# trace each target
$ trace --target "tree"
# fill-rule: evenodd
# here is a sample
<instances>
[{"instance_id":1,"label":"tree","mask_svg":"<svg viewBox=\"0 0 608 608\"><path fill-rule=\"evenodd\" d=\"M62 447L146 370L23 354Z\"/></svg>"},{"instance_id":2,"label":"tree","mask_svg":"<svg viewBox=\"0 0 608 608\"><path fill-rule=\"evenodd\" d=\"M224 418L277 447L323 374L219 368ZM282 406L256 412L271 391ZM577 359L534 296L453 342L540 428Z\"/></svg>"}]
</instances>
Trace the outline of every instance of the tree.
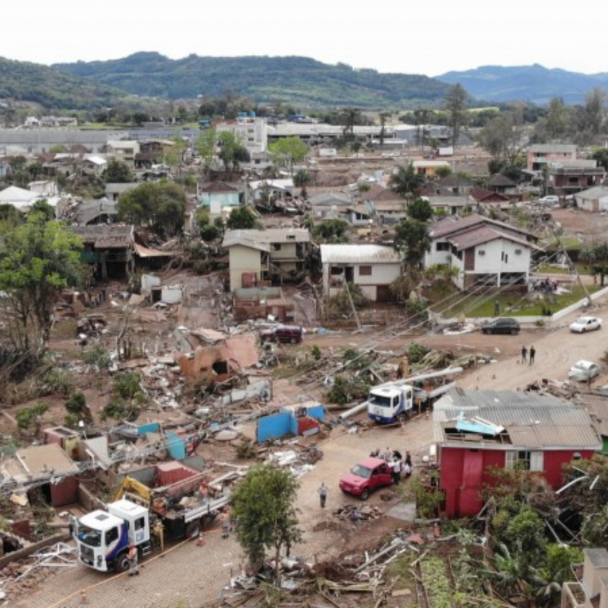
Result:
<instances>
[{"instance_id":1,"label":"tree","mask_svg":"<svg viewBox=\"0 0 608 608\"><path fill-rule=\"evenodd\" d=\"M217 131L213 128L203 129L196 141L196 149L201 158L204 172L207 173L211 166L217 147Z\"/></svg>"},{"instance_id":2,"label":"tree","mask_svg":"<svg viewBox=\"0 0 608 608\"><path fill-rule=\"evenodd\" d=\"M584 106L582 112L579 116L579 141L584 144L589 143L601 133L606 123L606 104L607 94L601 87L595 87L586 94Z\"/></svg>"},{"instance_id":3,"label":"tree","mask_svg":"<svg viewBox=\"0 0 608 608\"><path fill-rule=\"evenodd\" d=\"M423 184L425 180L424 176L416 172L412 163L407 165L398 167L397 172L392 175L390 179L390 185L393 191L408 200Z\"/></svg>"},{"instance_id":4,"label":"tree","mask_svg":"<svg viewBox=\"0 0 608 608\"><path fill-rule=\"evenodd\" d=\"M291 547L303 537L299 528L295 503L299 484L291 472L273 465L260 465L249 470L242 482L237 485L232 495L232 504L234 515L239 523L237 530L237 539L247 556L252 567L256 570L262 567L267 549L274 549L275 570L277 582L280 576L280 559L281 551L285 546L288 554Z\"/></svg>"},{"instance_id":5,"label":"tree","mask_svg":"<svg viewBox=\"0 0 608 608\"><path fill-rule=\"evenodd\" d=\"M187 144L182 135L179 132L173 139L172 146L165 152L164 159L167 165L173 168L175 166L178 170L179 175L181 172L181 165L183 161L184 155L187 148Z\"/></svg>"},{"instance_id":6,"label":"tree","mask_svg":"<svg viewBox=\"0 0 608 608\"><path fill-rule=\"evenodd\" d=\"M349 107L342 110L339 114L339 124L341 124L343 128L343 139L346 144L350 143L355 139L354 130L354 126L361 124L362 120L361 109Z\"/></svg>"},{"instance_id":7,"label":"tree","mask_svg":"<svg viewBox=\"0 0 608 608\"><path fill-rule=\"evenodd\" d=\"M517 158L527 143L527 139L523 125L521 112L506 112L499 115L488 123L480 132L478 136L478 142L484 150L491 154L493 158L502 164L515 165Z\"/></svg>"},{"instance_id":8,"label":"tree","mask_svg":"<svg viewBox=\"0 0 608 608\"><path fill-rule=\"evenodd\" d=\"M313 232L313 236L318 243L343 243L348 242L348 224L345 220L337 219L329 219L321 222L314 227Z\"/></svg>"},{"instance_id":9,"label":"tree","mask_svg":"<svg viewBox=\"0 0 608 608\"><path fill-rule=\"evenodd\" d=\"M118 215L120 220L142 226L150 226L155 233L165 237L171 237L177 234L182 230L187 200L186 194L180 185L165 181L144 183L120 195L118 202Z\"/></svg>"},{"instance_id":10,"label":"tree","mask_svg":"<svg viewBox=\"0 0 608 608\"><path fill-rule=\"evenodd\" d=\"M608 171L608 148L602 148L594 151L592 158L597 161L598 166L603 167L605 171Z\"/></svg>"},{"instance_id":11,"label":"tree","mask_svg":"<svg viewBox=\"0 0 608 608\"><path fill-rule=\"evenodd\" d=\"M452 146L456 147L462 128L466 126L468 117L466 106L468 95L464 88L459 84L449 86L445 99L445 108L449 114L448 125L450 129Z\"/></svg>"},{"instance_id":12,"label":"tree","mask_svg":"<svg viewBox=\"0 0 608 608\"><path fill-rule=\"evenodd\" d=\"M404 262L408 265L417 268L422 264L426 252L431 250L431 241L426 224L417 220L411 219L404 219L396 226L394 241L394 248L402 254Z\"/></svg>"},{"instance_id":13,"label":"tree","mask_svg":"<svg viewBox=\"0 0 608 608\"><path fill-rule=\"evenodd\" d=\"M407 206L407 213L410 218L423 222L429 221L433 215L433 209L429 201L421 198L416 198Z\"/></svg>"},{"instance_id":14,"label":"tree","mask_svg":"<svg viewBox=\"0 0 608 608\"><path fill-rule=\"evenodd\" d=\"M2 319L6 322L9 338L14 346L21 352L33 350L38 353L49 341L55 307L64 288L81 284L85 275L80 259L82 243L78 237L54 221L44 221L38 213L29 214L26 222L19 225L0 224L0 290L7 295L2 300Z\"/></svg>"},{"instance_id":15,"label":"tree","mask_svg":"<svg viewBox=\"0 0 608 608\"><path fill-rule=\"evenodd\" d=\"M222 131L218 137L218 143L220 147L219 158L223 162L226 173L231 170L238 171L241 162L250 162L250 156L248 151L240 142L234 133L227 131Z\"/></svg>"},{"instance_id":16,"label":"tree","mask_svg":"<svg viewBox=\"0 0 608 608\"><path fill-rule=\"evenodd\" d=\"M39 217L41 221L49 221L54 220L56 216L54 208L48 203L46 199L42 199L35 202L30 211L30 214L34 214Z\"/></svg>"},{"instance_id":17,"label":"tree","mask_svg":"<svg viewBox=\"0 0 608 608\"><path fill-rule=\"evenodd\" d=\"M228 229L232 230L241 229L254 229L258 227L258 219L254 212L250 208L243 206L233 208L229 216L226 224Z\"/></svg>"},{"instance_id":18,"label":"tree","mask_svg":"<svg viewBox=\"0 0 608 608\"><path fill-rule=\"evenodd\" d=\"M289 171L293 175L293 165L302 162L306 157L309 152L309 147L296 136L282 138L269 145L269 151L274 163L280 166L285 166Z\"/></svg>"},{"instance_id":19,"label":"tree","mask_svg":"<svg viewBox=\"0 0 608 608\"><path fill-rule=\"evenodd\" d=\"M585 249L580 252L579 257L580 260L590 265L592 270L593 274L599 274L601 286L603 286L605 278L608 274L608 243L603 243Z\"/></svg>"},{"instance_id":20,"label":"tree","mask_svg":"<svg viewBox=\"0 0 608 608\"><path fill-rule=\"evenodd\" d=\"M387 119L393 115L389 112L381 112L379 115L381 127L380 136L379 135L380 148L384 148L385 135L386 135L385 131L385 127Z\"/></svg>"},{"instance_id":21,"label":"tree","mask_svg":"<svg viewBox=\"0 0 608 608\"><path fill-rule=\"evenodd\" d=\"M559 139L567 135L569 128L569 115L568 110L562 98L552 98L549 103L547 116L544 122L544 128L549 139L554 140Z\"/></svg>"},{"instance_id":22,"label":"tree","mask_svg":"<svg viewBox=\"0 0 608 608\"><path fill-rule=\"evenodd\" d=\"M121 161L114 159L110 159L103 173L103 177L106 183L129 183L133 181L133 175L128 165Z\"/></svg>"},{"instance_id":23,"label":"tree","mask_svg":"<svg viewBox=\"0 0 608 608\"><path fill-rule=\"evenodd\" d=\"M0 205L0 224L16 224L21 223L24 219L24 214L11 204L5 203Z\"/></svg>"}]
</instances>

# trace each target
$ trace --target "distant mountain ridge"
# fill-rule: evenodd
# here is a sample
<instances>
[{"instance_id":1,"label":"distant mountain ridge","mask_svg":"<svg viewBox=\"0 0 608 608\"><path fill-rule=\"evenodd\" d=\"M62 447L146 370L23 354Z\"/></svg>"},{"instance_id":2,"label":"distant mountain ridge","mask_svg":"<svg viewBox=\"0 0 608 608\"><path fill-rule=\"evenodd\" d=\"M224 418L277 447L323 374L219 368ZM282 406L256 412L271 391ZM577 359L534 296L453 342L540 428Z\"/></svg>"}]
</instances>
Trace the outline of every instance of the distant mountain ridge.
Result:
<instances>
[{"instance_id":1,"label":"distant mountain ridge","mask_svg":"<svg viewBox=\"0 0 608 608\"><path fill-rule=\"evenodd\" d=\"M39 104L47 108L70 110L92 109L110 106L114 105L126 97L125 93L109 87L99 85L84 78L67 74L44 65L7 59L0 57L0 99L11 99Z\"/></svg>"},{"instance_id":2,"label":"distant mountain ridge","mask_svg":"<svg viewBox=\"0 0 608 608\"><path fill-rule=\"evenodd\" d=\"M527 101L541 105L547 104L552 98L560 97L568 104L583 104L586 93L594 87L600 87L608 91L608 73L601 73L590 75L558 69L549 69L537 64L527 66L506 67L502 66L483 66L475 69L463 71L450 71L435 78L449 85L460 84L474 97L490 102L501 102L517 100Z\"/></svg>"},{"instance_id":3,"label":"distant mountain ridge","mask_svg":"<svg viewBox=\"0 0 608 608\"><path fill-rule=\"evenodd\" d=\"M439 107L443 102L448 85L423 75L387 74L368 69L354 69L344 64L330 65L305 57L269 57L265 56L225 57L203 57L191 55L182 59L173 60L155 52L141 52L116 60L55 64L53 68L74 76L87 78L100 85L114 87L134 94L172 99L194 98L200 95L219 96L230 90L259 102L281 101L301 104L306 103L332 106L349 105L374 108Z\"/></svg>"}]
</instances>

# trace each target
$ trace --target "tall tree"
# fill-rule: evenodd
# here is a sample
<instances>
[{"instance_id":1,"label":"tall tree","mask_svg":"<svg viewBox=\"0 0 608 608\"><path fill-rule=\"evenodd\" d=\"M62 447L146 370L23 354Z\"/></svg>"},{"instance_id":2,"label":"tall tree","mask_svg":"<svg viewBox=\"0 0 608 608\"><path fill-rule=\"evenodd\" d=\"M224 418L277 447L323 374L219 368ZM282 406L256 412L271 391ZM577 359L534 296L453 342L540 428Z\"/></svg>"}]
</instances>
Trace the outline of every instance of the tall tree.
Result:
<instances>
[{"instance_id":1,"label":"tall tree","mask_svg":"<svg viewBox=\"0 0 608 608\"><path fill-rule=\"evenodd\" d=\"M425 179L423 175L416 173L413 164L409 162L409 164L399 166L396 173L393 174L390 179L390 186L394 192L407 199L411 198L424 183Z\"/></svg>"},{"instance_id":2,"label":"tall tree","mask_svg":"<svg viewBox=\"0 0 608 608\"><path fill-rule=\"evenodd\" d=\"M287 168L292 175L293 173L293 165L302 162L306 157L310 149L298 136L280 138L279 140L269 145L269 151L274 163L279 166L283 166Z\"/></svg>"},{"instance_id":3,"label":"tall tree","mask_svg":"<svg viewBox=\"0 0 608 608\"><path fill-rule=\"evenodd\" d=\"M103 173L103 177L106 183L128 183L133 181L133 175L128 165L120 160L110 159Z\"/></svg>"},{"instance_id":4,"label":"tall tree","mask_svg":"<svg viewBox=\"0 0 608 608\"><path fill-rule=\"evenodd\" d=\"M298 526L297 512L295 504L299 484L291 472L272 465L260 465L249 470L242 482L237 485L232 495L232 506L235 516L239 523L237 530L237 538L255 571L262 567L267 549L274 549L275 571L277 583L280 577L281 552L284 547L288 549L301 540L302 534Z\"/></svg>"},{"instance_id":5,"label":"tall tree","mask_svg":"<svg viewBox=\"0 0 608 608\"><path fill-rule=\"evenodd\" d=\"M422 222L427 222L433 217L433 209L429 201L422 198L416 198L407 206L407 213L410 218Z\"/></svg>"},{"instance_id":6,"label":"tall tree","mask_svg":"<svg viewBox=\"0 0 608 608\"><path fill-rule=\"evenodd\" d=\"M218 137L218 143L220 147L219 158L223 162L226 173L231 170L238 171L241 163L250 161L250 156L245 146L243 146L234 133L227 131L222 131Z\"/></svg>"},{"instance_id":7,"label":"tall tree","mask_svg":"<svg viewBox=\"0 0 608 608\"><path fill-rule=\"evenodd\" d=\"M521 112L517 111L503 112L498 116L490 121L480 132L477 139L482 148L503 164L511 165L515 165L517 158L527 143L528 141L523 123Z\"/></svg>"},{"instance_id":8,"label":"tall tree","mask_svg":"<svg viewBox=\"0 0 608 608\"><path fill-rule=\"evenodd\" d=\"M209 128L202 131L196 141L196 149L201 158L203 170L204 173L208 173L217 149L217 131L213 128Z\"/></svg>"},{"instance_id":9,"label":"tall tree","mask_svg":"<svg viewBox=\"0 0 608 608\"><path fill-rule=\"evenodd\" d=\"M380 148L384 147L385 136L386 132L385 131L386 121L393 115L389 112L381 112L379 115L381 127L379 139L380 143Z\"/></svg>"},{"instance_id":10,"label":"tall tree","mask_svg":"<svg viewBox=\"0 0 608 608\"><path fill-rule=\"evenodd\" d=\"M600 275L600 282L603 287L605 278L608 274L608 243L602 243L582 250L579 255L580 260L590 265L593 273Z\"/></svg>"},{"instance_id":11,"label":"tall tree","mask_svg":"<svg viewBox=\"0 0 608 608\"><path fill-rule=\"evenodd\" d=\"M179 233L183 226L187 200L185 192L180 185L165 181L144 183L120 195L118 202L118 213L120 221L126 221L141 226L148 226L159 235L166 237L171 237Z\"/></svg>"},{"instance_id":12,"label":"tall tree","mask_svg":"<svg viewBox=\"0 0 608 608\"><path fill-rule=\"evenodd\" d=\"M468 95L464 88L459 84L449 86L445 99L445 108L448 113L448 124L450 131L452 145L456 147L460 135L462 130L467 124L468 115L466 106Z\"/></svg>"},{"instance_id":13,"label":"tall tree","mask_svg":"<svg viewBox=\"0 0 608 608\"><path fill-rule=\"evenodd\" d=\"M606 124L606 106L607 94L601 87L595 87L586 94L584 107L582 113L580 129L582 138L581 143L590 143L602 132Z\"/></svg>"},{"instance_id":14,"label":"tall tree","mask_svg":"<svg viewBox=\"0 0 608 608\"><path fill-rule=\"evenodd\" d=\"M258 227L258 220L256 215L250 208L243 206L232 209L227 221L227 228L232 230L243 229L254 229Z\"/></svg>"},{"instance_id":15,"label":"tall tree","mask_svg":"<svg viewBox=\"0 0 608 608\"><path fill-rule=\"evenodd\" d=\"M569 117L568 110L562 98L552 98L549 103L546 119L544 125L547 135L550 140L557 140L566 136L569 128Z\"/></svg>"},{"instance_id":16,"label":"tall tree","mask_svg":"<svg viewBox=\"0 0 608 608\"><path fill-rule=\"evenodd\" d=\"M42 214L30 213L26 222L15 226L11 223L0 223L0 291L5 292L5 298L0 298L1 316L8 329L9 337L14 346L22 352L38 351L48 343L53 322L54 309L64 288L79 285L85 276L84 268L80 261L82 243L78 237L55 221L46 221Z\"/></svg>"},{"instance_id":17,"label":"tall tree","mask_svg":"<svg viewBox=\"0 0 608 608\"><path fill-rule=\"evenodd\" d=\"M419 268L424 260L425 253L430 250L431 244L431 240L426 223L413 219L402 219L395 229L394 248L402 254L403 259L406 264L415 268Z\"/></svg>"}]
</instances>

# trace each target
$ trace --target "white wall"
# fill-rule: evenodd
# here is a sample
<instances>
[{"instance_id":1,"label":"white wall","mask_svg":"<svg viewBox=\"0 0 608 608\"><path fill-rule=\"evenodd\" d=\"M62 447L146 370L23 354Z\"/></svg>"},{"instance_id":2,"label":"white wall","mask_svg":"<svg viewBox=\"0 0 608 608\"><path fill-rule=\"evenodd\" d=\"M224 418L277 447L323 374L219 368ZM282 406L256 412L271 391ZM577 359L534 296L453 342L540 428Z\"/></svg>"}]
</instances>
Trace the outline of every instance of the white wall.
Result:
<instances>
[{"instance_id":1,"label":"white wall","mask_svg":"<svg viewBox=\"0 0 608 608\"><path fill-rule=\"evenodd\" d=\"M426 268L427 267L437 264L447 264L451 263L451 255L450 250L444 251L437 251L437 243L445 243L445 241L439 239L437 240L433 240L431 250L425 254L425 260L424 264Z\"/></svg>"},{"instance_id":2,"label":"white wall","mask_svg":"<svg viewBox=\"0 0 608 608\"><path fill-rule=\"evenodd\" d=\"M504 239L498 239L482 245L478 245L475 249L475 264L474 271L476 274L481 273L517 272L529 274L531 252L530 247ZM507 260L503 261L503 253L507 256ZM480 255L480 251L485 251L485 255ZM520 255L515 253L516 249L520 251Z\"/></svg>"},{"instance_id":3,"label":"white wall","mask_svg":"<svg viewBox=\"0 0 608 608\"><path fill-rule=\"evenodd\" d=\"M348 265L354 267L354 273L353 282L361 287L365 296L371 300L376 301L376 286L381 285L390 285L393 281L401 276L401 262L369 264L354 264ZM330 287L330 264L323 264L323 282L325 293L331 296L335 295L343 289L343 285ZM372 271L371 275L360 275L359 270L359 266L372 266ZM346 276L344 275L333 275L334 279Z\"/></svg>"}]
</instances>

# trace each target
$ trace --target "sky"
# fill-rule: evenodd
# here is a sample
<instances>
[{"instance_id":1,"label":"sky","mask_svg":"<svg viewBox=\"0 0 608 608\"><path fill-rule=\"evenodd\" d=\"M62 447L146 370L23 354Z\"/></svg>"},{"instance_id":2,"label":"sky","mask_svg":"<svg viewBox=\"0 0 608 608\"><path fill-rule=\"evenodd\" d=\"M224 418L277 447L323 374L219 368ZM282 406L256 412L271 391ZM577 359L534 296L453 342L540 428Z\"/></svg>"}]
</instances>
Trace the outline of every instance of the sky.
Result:
<instances>
[{"instance_id":1,"label":"sky","mask_svg":"<svg viewBox=\"0 0 608 608\"><path fill-rule=\"evenodd\" d=\"M348 2L344 0L309 0L302 2L271 0L168 0L104 0L98 3L84 3L80 0L37 1L33 2L4 2L0 14L4 26L0 41L0 57L46 64L65 62L116 59L141 51L156 51L175 60L191 54L206 56L277 55L301 55L332 64L343 62L355 68L372 68L379 71L435 76L450 71L470 70L483 65L519 66L537 63L546 67L586 73L608 72L608 61L602 29L608 15L608 3L599 2L575 4L550 0L513 0L499 3L488 0L375 0L371 2Z\"/></svg>"}]
</instances>

